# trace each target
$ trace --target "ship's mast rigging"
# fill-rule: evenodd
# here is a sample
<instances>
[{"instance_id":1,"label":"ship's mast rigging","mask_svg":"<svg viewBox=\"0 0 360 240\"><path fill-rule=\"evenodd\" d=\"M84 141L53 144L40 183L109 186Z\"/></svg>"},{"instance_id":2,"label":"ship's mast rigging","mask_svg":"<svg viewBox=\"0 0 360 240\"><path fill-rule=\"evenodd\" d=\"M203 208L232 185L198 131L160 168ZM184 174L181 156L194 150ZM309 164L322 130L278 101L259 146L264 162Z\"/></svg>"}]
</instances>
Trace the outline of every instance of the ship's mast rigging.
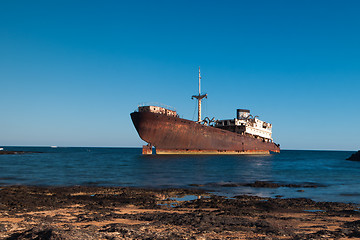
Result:
<instances>
[{"instance_id":1,"label":"ship's mast rigging","mask_svg":"<svg viewBox=\"0 0 360 240\"><path fill-rule=\"evenodd\" d=\"M201 79L200 66L199 68L199 95L194 95L193 94L192 99L195 98L198 100L198 121L196 122L200 123L202 121L201 118L201 102L203 98L207 98L207 94L205 94L201 95Z\"/></svg>"}]
</instances>

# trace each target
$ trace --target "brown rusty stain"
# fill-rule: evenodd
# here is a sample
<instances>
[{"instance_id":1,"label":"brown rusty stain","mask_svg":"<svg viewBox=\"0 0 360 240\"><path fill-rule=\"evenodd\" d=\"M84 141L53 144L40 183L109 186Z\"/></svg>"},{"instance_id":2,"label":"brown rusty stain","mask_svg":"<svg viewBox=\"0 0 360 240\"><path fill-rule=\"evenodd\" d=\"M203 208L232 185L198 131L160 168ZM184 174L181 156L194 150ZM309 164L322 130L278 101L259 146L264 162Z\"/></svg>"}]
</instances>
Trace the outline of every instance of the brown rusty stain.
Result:
<instances>
[{"instance_id":1,"label":"brown rusty stain","mask_svg":"<svg viewBox=\"0 0 360 240\"><path fill-rule=\"evenodd\" d=\"M152 153L152 146L144 145L143 144L142 154L145 155L151 155Z\"/></svg>"}]
</instances>

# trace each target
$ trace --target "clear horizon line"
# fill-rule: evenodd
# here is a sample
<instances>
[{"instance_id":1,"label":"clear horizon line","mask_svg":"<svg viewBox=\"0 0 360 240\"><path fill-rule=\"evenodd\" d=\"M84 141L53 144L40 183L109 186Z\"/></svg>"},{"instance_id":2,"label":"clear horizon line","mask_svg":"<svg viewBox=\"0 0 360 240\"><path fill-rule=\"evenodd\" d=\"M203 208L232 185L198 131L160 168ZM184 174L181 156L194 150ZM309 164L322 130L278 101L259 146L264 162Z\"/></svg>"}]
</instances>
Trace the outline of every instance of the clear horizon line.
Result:
<instances>
[{"instance_id":1,"label":"clear horizon line","mask_svg":"<svg viewBox=\"0 0 360 240\"><path fill-rule=\"evenodd\" d=\"M68 148L72 147L77 148L75 147L94 148L142 148L142 146L78 146L60 145L0 145L0 147L55 147L62 148L60 147ZM281 151L285 150L286 151L359 151L357 150L336 149L281 149Z\"/></svg>"}]
</instances>

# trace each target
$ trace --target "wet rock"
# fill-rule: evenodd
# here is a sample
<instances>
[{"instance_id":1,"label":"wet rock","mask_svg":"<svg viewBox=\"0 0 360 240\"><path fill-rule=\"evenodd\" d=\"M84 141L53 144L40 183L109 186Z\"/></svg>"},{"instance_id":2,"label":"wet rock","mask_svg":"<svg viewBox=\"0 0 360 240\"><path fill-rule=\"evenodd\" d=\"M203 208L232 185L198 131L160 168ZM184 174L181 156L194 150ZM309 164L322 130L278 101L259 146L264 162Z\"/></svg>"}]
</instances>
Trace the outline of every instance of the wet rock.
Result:
<instances>
[{"instance_id":1,"label":"wet rock","mask_svg":"<svg viewBox=\"0 0 360 240\"><path fill-rule=\"evenodd\" d=\"M272 182L264 181L255 181L257 182L245 184L244 186L247 186L257 188L276 188L280 187L280 185Z\"/></svg>"},{"instance_id":2,"label":"wet rock","mask_svg":"<svg viewBox=\"0 0 360 240\"><path fill-rule=\"evenodd\" d=\"M353 154L348 158L345 160L356 161L360 161L360 149L359 151Z\"/></svg>"},{"instance_id":3,"label":"wet rock","mask_svg":"<svg viewBox=\"0 0 360 240\"><path fill-rule=\"evenodd\" d=\"M294 188L316 188L321 186L323 186L315 183L291 184L280 184L268 181L255 181L254 183L250 183L244 184L241 186L245 186L257 188L277 188L281 187Z\"/></svg>"},{"instance_id":4,"label":"wet rock","mask_svg":"<svg viewBox=\"0 0 360 240\"><path fill-rule=\"evenodd\" d=\"M10 155L23 154L38 153L43 153L41 152L36 152L30 151L32 152L28 151L10 151L2 150L1 152L0 150L0 155Z\"/></svg>"},{"instance_id":5,"label":"wet rock","mask_svg":"<svg viewBox=\"0 0 360 240\"><path fill-rule=\"evenodd\" d=\"M206 185L202 184L189 184L189 186L196 187L203 187Z\"/></svg>"},{"instance_id":6,"label":"wet rock","mask_svg":"<svg viewBox=\"0 0 360 240\"><path fill-rule=\"evenodd\" d=\"M237 187L241 185L234 183L224 183L226 184L221 184L222 187Z\"/></svg>"},{"instance_id":7,"label":"wet rock","mask_svg":"<svg viewBox=\"0 0 360 240\"><path fill-rule=\"evenodd\" d=\"M341 211L337 211L336 210L335 215L345 217L351 217L355 216L360 217L360 213L359 211L349 210L339 210Z\"/></svg>"},{"instance_id":8,"label":"wet rock","mask_svg":"<svg viewBox=\"0 0 360 240\"><path fill-rule=\"evenodd\" d=\"M67 231L60 229L57 228L53 226L44 225L40 225L25 231L18 233L12 234L9 238L8 236L7 240L25 240L29 239L48 240L58 240L62 239L67 240L73 239L74 240L91 239L95 239L97 235L95 232L91 232L87 233L86 231L81 231L74 229L68 229Z\"/></svg>"}]
</instances>

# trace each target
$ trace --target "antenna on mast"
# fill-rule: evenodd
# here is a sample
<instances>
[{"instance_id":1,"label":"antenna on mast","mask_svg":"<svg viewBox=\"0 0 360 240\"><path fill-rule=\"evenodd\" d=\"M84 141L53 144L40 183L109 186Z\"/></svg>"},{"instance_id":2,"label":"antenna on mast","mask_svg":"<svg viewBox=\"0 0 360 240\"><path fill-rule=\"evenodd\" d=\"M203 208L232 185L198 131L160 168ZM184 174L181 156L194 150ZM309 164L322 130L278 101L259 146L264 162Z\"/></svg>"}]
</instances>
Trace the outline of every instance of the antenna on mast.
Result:
<instances>
[{"instance_id":1,"label":"antenna on mast","mask_svg":"<svg viewBox=\"0 0 360 240\"><path fill-rule=\"evenodd\" d=\"M199 67L199 96L201 93L201 79L200 66Z\"/></svg>"},{"instance_id":2,"label":"antenna on mast","mask_svg":"<svg viewBox=\"0 0 360 240\"><path fill-rule=\"evenodd\" d=\"M201 101L203 98L207 98L207 94L205 94L201 95L201 79L200 66L199 68L199 95L193 95L191 99L196 98L198 101L198 121L196 122L200 123L201 121Z\"/></svg>"}]
</instances>

